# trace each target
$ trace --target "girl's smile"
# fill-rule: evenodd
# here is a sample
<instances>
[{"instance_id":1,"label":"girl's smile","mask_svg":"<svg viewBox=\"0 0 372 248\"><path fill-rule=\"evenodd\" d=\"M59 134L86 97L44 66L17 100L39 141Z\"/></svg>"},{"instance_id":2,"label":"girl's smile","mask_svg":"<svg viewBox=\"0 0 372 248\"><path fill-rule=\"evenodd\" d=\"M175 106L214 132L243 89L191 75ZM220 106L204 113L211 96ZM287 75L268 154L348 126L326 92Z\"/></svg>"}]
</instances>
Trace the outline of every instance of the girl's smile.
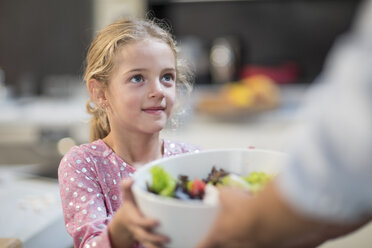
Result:
<instances>
[{"instance_id":1,"label":"girl's smile","mask_svg":"<svg viewBox=\"0 0 372 248\"><path fill-rule=\"evenodd\" d=\"M154 106L152 107L144 108L143 111L149 114L158 115L162 114L165 111L165 107L159 106Z\"/></svg>"}]
</instances>

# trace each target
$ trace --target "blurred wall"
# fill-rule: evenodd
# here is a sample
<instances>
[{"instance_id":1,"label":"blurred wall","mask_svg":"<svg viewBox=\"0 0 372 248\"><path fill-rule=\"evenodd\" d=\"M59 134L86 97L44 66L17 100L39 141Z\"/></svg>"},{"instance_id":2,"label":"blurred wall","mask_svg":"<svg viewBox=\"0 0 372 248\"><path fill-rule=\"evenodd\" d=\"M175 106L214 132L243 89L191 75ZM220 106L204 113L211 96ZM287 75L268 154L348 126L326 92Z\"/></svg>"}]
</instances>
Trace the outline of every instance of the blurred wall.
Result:
<instances>
[{"instance_id":1,"label":"blurred wall","mask_svg":"<svg viewBox=\"0 0 372 248\"><path fill-rule=\"evenodd\" d=\"M6 76L6 83L13 86L14 94L19 95L37 95L42 94L42 84L46 76L57 74L69 74L78 75L81 71L81 66L87 44L91 37L92 30L91 26L92 20L92 4L90 0L65 0L61 1L51 0L34 0L30 1L16 0L7 1L3 0L0 3L0 66L5 70Z\"/></svg>"},{"instance_id":2,"label":"blurred wall","mask_svg":"<svg viewBox=\"0 0 372 248\"><path fill-rule=\"evenodd\" d=\"M301 72L300 82L311 82L321 69L324 58L335 37L346 30L349 26L359 0L287 0L277 1L273 0L247 1L180 1L146 0L36 0L29 1L14 0L0 0L0 67L6 72L6 85L12 85L15 96L34 95L41 95L45 93L45 85L56 78L66 76L76 77L76 81L80 81L83 70L83 63L89 43L96 32L116 19L127 16L138 17L146 16L148 9L153 16L166 19L171 25L178 41L190 36L197 37L203 50L204 58L194 56L198 68L208 68L208 55L212 42L218 37L232 35L240 38L241 46L242 64L276 65L290 59L299 65ZM211 75L197 75L197 83L207 83ZM202 65L198 65L202 61L206 62Z\"/></svg>"},{"instance_id":3,"label":"blurred wall","mask_svg":"<svg viewBox=\"0 0 372 248\"><path fill-rule=\"evenodd\" d=\"M34 0L30 1L18 0L0 0L0 67L5 71L6 84L11 87L15 96L31 96L44 94L48 91L44 88L49 85L53 85L55 80L69 78L73 81L80 82L84 68L83 64L88 47L93 36L97 31L119 17L131 16L140 17L144 15L145 7L145 0Z\"/></svg>"},{"instance_id":4,"label":"blurred wall","mask_svg":"<svg viewBox=\"0 0 372 248\"><path fill-rule=\"evenodd\" d=\"M126 17L137 17L139 18L145 16L146 4L146 0L94 0L94 29L98 31L115 20L119 18Z\"/></svg>"}]
</instances>

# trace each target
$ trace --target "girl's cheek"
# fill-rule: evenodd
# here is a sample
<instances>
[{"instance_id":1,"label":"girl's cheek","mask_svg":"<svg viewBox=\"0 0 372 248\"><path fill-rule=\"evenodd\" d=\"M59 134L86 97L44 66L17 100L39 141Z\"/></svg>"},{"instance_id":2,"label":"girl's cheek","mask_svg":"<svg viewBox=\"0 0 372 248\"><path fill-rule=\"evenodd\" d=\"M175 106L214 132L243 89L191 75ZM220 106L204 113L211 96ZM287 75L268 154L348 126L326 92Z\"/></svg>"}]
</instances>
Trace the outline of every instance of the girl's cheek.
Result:
<instances>
[{"instance_id":1,"label":"girl's cheek","mask_svg":"<svg viewBox=\"0 0 372 248\"><path fill-rule=\"evenodd\" d=\"M167 100L168 102L167 101L168 105L170 103L174 104L176 97L176 91L174 87L170 88L169 87L167 94Z\"/></svg>"},{"instance_id":2,"label":"girl's cheek","mask_svg":"<svg viewBox=\"0 0 372 248\"><path fill-rule=\"evenodd\" d=\"M170 101L167 103L172 105L172 109L173 107L176 99L176 95L174 91L174 94L173 94L170 96L168 101Z\"/></svg>"},{"instance_id":3,"label":"girl's cheek","mask_svg":"<svg viewBox=\"0 0 372 248\"><path fill-rule=\"evenodd\" d=\"M173 114L175 103L175 97L170 97L172 98L166 98L167 113L169 116L172 112Z\"/></svg>"}]
</instances>

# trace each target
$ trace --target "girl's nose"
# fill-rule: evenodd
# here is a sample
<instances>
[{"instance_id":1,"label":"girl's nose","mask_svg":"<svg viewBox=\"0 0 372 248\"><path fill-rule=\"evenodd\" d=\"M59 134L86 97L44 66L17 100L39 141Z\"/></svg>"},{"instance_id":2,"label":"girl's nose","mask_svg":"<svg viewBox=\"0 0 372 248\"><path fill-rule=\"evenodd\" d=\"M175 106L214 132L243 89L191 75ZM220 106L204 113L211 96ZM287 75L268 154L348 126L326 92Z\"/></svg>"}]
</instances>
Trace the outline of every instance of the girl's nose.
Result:
<instances>
[{"instance_id":1,"label":"girl's nose","mask_svg":"<svg viewBox=\"0 0 372 248\"><path fill-rule=\"evenodd\" d=\"M164 97L164 87L159 80L155 80L151 82L149 86L149 98L154 98L158 97L160 98Z\"/></svg>"}]
</instances>

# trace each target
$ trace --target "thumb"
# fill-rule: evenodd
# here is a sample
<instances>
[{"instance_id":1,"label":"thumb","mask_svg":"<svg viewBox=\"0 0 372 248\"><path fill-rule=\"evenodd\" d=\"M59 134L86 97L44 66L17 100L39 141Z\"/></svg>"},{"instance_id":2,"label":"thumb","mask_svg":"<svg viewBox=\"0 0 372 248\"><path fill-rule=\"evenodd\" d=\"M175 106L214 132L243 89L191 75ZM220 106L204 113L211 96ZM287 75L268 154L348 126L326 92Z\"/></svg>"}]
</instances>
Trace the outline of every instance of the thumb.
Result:
<instances>
[{"instance_id":1,"label":"thumb","mask_svg":"<svg viewBox=\"0 0 372 248\"><path fill-rule=\"evenodd\" d=\"M134 182L132 178L127 178L129 179L124 179L121 183L121 189L122 193L123 201L130 202L134 203L134 196L131 188Z\"/></svg>"},{"instance_id":2,"label":"thumb","mask_svg":"<svg viewBox=\"0 0 372 248\"><path fill-rule=\"evenodd\" d=\"M198 245L197 248L215 248L219 247L215 241L214 243L214 240L211 234L212 233L208 234Z\"/></svg>"}]
</instances>

